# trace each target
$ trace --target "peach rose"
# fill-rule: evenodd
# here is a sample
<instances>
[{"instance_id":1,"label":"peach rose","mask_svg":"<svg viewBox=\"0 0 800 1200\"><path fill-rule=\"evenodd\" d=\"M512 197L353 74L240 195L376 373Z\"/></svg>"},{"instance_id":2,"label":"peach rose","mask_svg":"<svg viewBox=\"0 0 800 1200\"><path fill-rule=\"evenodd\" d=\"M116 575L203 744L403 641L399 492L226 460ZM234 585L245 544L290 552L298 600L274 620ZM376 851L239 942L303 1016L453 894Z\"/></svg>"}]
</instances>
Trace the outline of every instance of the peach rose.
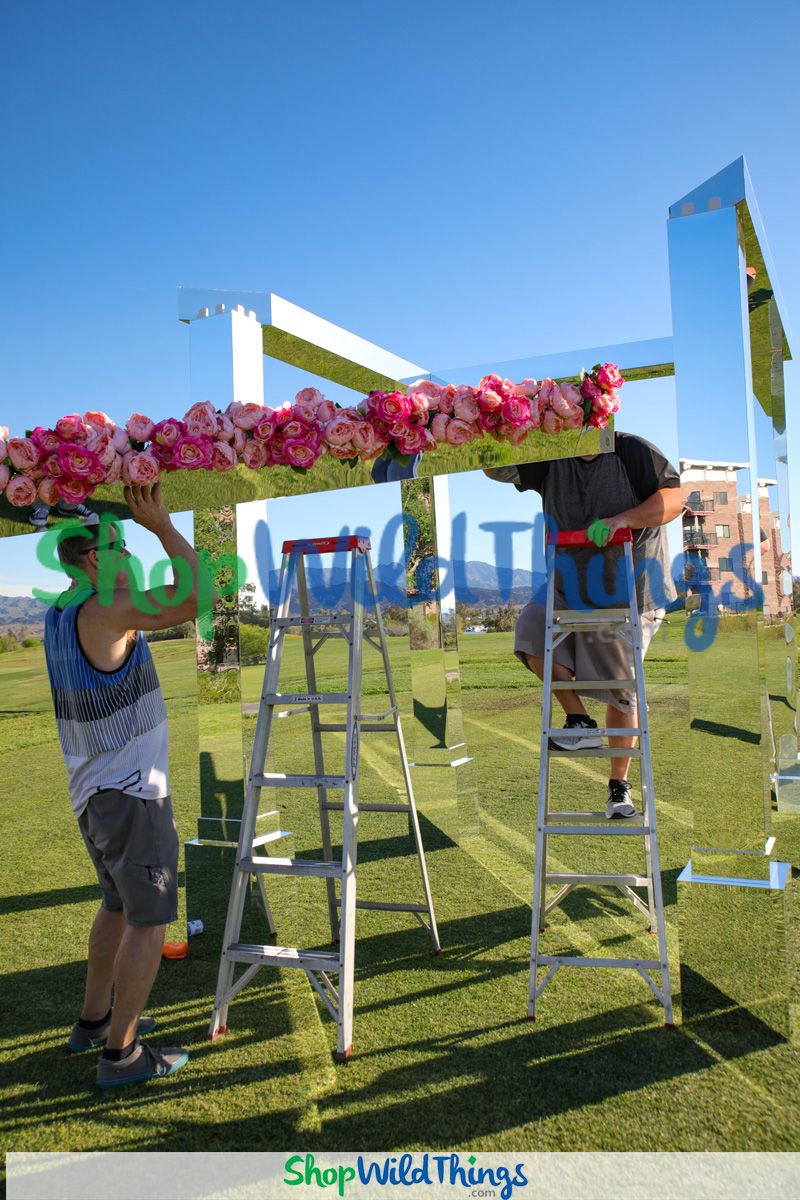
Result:
<instances>
[{"instance_id":1,"label":"peach rose","mask_svg":"<svg viewBox=\"0 0 800 1200\"><path fill-rule=\"evenodd\" d=\"M263 417L266 411L264 407L255 403L249 402L245 404L238 404L235 412L230 413L231 418L235 427L248 431L253 429Z\"/></svg>"},{"instance_id":2,"label":"peach rose","mask_svg":"<svg viewBox=\"0 0 800 1200\"><path fill-rule=\"evenodd\" d=\"M316 388L310 387L299 390L295 397L295 404L300 405L309 406L314 410L324 399L324 395Z\"/></svg>"},{"instance_id":3,"label":"peach rose","mask_svg":"<svg viewBox=\"0 0 800 1200\"><path fill-rule=\"evenodd\" d=\"M93 430L97 432L101 432L105 430L110 434L114 427L114 422L108 415L101 411L86 411L83 416L84 423L89 430Z\"/></svg>"},{"instance_id":4,"label":"peach rose","mask_svg":"<svg viewBox=\"0 0 800 1200\"><path fill-rule=\"evenodd\" d=\"M479 399L469 395L465 395L461 396L457 395L454 401L453 409L455 418L462 421L473 422L477 420L481 410L479 403ZM500 401L498 395L498 405Z\"/></svg>"},{"instance_id":5,"label":"peach rose","mask_svg":"<svg viewBox=\"0 0 800 1200\"><path fill-rule=\"evenodd\" d=\"M250 469L257 470L265 466L267 462L267 446L263 441L253 440L248 440L242 452L242 459L245 465Z\"/></svg>"},{"instance_id":6,"label":"peach rose","mask_svg":"<svg viewBox=\"0 0 800 1200\"><path fill-rule=\"evenodd\" d=\"M188 410L183 419L187 434L194 437L214 437L217 433L217 422L216 411L210 401L196 403Z\"/></svg>"},{"instance_id":7,"label":"peach rose","mask_svg":"<svg viewBox=\"0 0 800 1200\"><path fill-rule=\"evenodd\" d=\"M39 449L31 438L15 438L8 439L6 446L7 454L13 466L20 472L26 472L35 468L39 461L40 457Z\"/></svg>"},{"instance_id":8,"label":"peach rose","mask_svg":"<svg viewBox=\"0 0 800 1200\"><path fill-rule=\"evenodd\" d=\"M339 416L328 422L324 427L324 438L329 446L343 446L351 443L355 427L353 420L347 417Z\"/></svg>"},{"instance_id":9,"label":"peach rose","mask_svg":"<svg viewBox=\"0 0 800 1200\"><path fill-rule=\"evenodd\" d=\"M536 395L540 386L537 380L532 378L526 378L516 385L514 390L517 395L531 397Z\"/></svg>"},{"instance_id":10,"label":"peach rose","mask_svg":"<svg viewBox=\"0 0 800 1200\"><path fill-rule=\"evenodd\" d=\"M247 435L245 431L236 427L234 429L233 445L234 449L238 456L241 456L248 441Z\"/></svg>"},{"instance_id":11,"label":"peach rose","mask_svg":"<svg viewBox=\"0 0 800 1200\"><path fill-rule=\"evenodd\" d=\"M136 452L131 451L125 454L122 461L122 478L125 483L134 485L154 483L158 478L160 469L157 459L148 451Z\"/></svg>"},{"instance_id":12,"label":"peach rose","mask_svg":"<svg viewBox=\"0 0 800 1200\"><path fill-rule=\"evenodd\" d=\"M9 502L16 507L27 507L35 501L37 494L37 487L33 480L24 475L14 475L7 482L5 488L5 494Z\"/></svg>"},{"instance_id":13,"label":"peach rose","mask_svg":"<svg viewBox=\"0 0 800 1200\"><path fill-rule=\"evenodd\" d=\"M106 469L105 483L113 483L118 481L122 478L123 456L115 452L113 459Z\"/></svg>"},{"instance_id":14,"label":"peach rose","mask_svg":"<svg viewBox=\"0 0 800 1200\"><path fill-rule=\"evenodd\" d=\"M4 463L0 463L0 494L2 494L5 489L10 477L10 468Z\"/></svg>"},{"instance_id":15,"label":"peach rose","mask_svg":"<svg viewBox=\"0 0 800 1200\"><path fill-rule=\"evenodd\" d=\"M116 451L122 453L130 448L130 440L125 428L116 424L111 432L111 441Z\"/></svg>"},{"instance_id":16,"label":"peach rose","mask_svg":"<svg viewBox=\"0 0 800 1200\"><path fill-rule=\"evenodd\" d=\"M60 479L55 482L55 487L60 497L68 503L73 504L80 503L88 497L93 492L93 485L88 480L82 479L78 480L72 479Z\"/></svg>"},{"instance_id":17,"label":"peach rose","mask_svg":"<svg viewBox=\"0 0 800 1200\"><path fill-rule=\"evenodd\" d=\"M232 441L234 434L234 426L230 417L225 414L217 414L216 418L217 422L217 431L215 437L215 441L221 440L229 442Z\"/></svg>"},{"instance_id":18,"label":"peach rose","mask_svg":"<svg viewBox=\"0 0 800 1200\"><path fill-rule=\"evenodd\" d=\"M446 430L446 439L448 443L454 446L460 446L472 440L475 434L474 427L469 423L458 418L453 418L449 423Z\"/></svg>"},{"instance_id":19,"label":"peach rose","mask_svg":"<svg viewBox=\"0 0 800 1200\"><path fill-rule=\"evenodd\" d=\"M431 423L430 430L436 442L442 442L446 440L446 432L450 419L446 414L439 412L434 417Z\"/></svg>"},{"instance_id":20,"label":"peach rose","mask_svg":"<svg viewBox=\"0 0 800 1200\"><path fill-rule=\"evenodd\" d=\"M561 434L563 427L563 419L559 416L549 407L544 413L541 426L544 433L549 434Z\"/></svg>"},{"instance_id":21,"label":"peach rose","mask_svg":"<svg viewBox=\"0 0 800 1200\"><path fill-rule=\"evenodd\" d=\"M128 420L126 424L125 429L131 441L144 442L148 441L152 437L154 428L154 423L148 416L138 413L134 413Z\"/></svg>"},{"instance_id":22,"label":"peach rose","mask_svg":"<svg viewBox=\"0 0 800 1200\"><path fill-rule=\"evenodd\" d=\"M221 472L225 472L234 468L237 464L237 454L230 442L219 439L214 442L213 459L213 470Z\"/></svg>"},{"instance_id":23,"label":"peach rose","mask_svg":"<svg viewBox=\"0 0 800 1200\"><path fill-rule=\"evenodd\" d=\"M46 477L39 482L37 488L37 498L49 506L55 505L58 501L59 497L56 487L56 482L53 478Z\"/></svg>"},{"instance_id":24,"label":"peach rose","mask_svg":"<svg viewBox=\"0 0 800 1200\"><path fill-rule=\"evenodd\" d=\"M62 441L74 443L85 443L88 432L88 428L79 414L73 413L60 418L55 424L55 432Z\"/></svg>"}]
</instances>

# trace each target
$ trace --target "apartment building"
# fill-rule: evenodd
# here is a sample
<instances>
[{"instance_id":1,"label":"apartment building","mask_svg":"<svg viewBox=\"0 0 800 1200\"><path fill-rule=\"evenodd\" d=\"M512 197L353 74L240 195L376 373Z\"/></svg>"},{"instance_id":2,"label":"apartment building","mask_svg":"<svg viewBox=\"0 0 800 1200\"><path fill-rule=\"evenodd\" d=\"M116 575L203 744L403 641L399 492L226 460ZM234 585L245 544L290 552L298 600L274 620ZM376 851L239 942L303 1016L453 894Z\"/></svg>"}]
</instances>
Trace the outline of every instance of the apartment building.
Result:
<instances>
[{"instance_id":1,"label":"apartment building","mask_svg":"<svg viewBox=\"0 0 800 1200\"><path fill-rule=\"evenodd\" d=\"M707 461L680 459L681 478L683 542L687 558L687 584L689 592L701 596L701 607L707 607L712 596L718 598L727 584L728 603L724 605L717 600L718 611L736 611L749 593L744 581L733 571L733 564L741 557L740 545L752 543L752 495L737 493L737 473L750 467L747 462ZM776 484L776 479L758 479L758 505L762 568L761 580L764 596L764 615L767 620L781 619L791 612L791 595L784 595L784 577L789 568L789 555L782 553L779 514L770 510L768 487ZM752 576L754 555L751 549L745 555L743 565Z\"/></svg>"}]
</instances>

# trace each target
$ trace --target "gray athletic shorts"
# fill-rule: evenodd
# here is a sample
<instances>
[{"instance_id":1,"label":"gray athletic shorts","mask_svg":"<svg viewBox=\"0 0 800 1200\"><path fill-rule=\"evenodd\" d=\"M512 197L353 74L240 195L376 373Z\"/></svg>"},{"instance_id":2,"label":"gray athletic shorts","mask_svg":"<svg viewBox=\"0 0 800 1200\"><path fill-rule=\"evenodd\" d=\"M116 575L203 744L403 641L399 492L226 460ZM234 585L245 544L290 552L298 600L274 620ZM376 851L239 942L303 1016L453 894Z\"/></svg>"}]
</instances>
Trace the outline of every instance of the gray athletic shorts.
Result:
<instances>
[{"instance_id":1,"label":"gray athletic shorts","mask_svg":"<svg viewBox=\"0 0 800 1200\"><path fill-rule=\"evenodd\" d=\"M147 927L170 923L177 918L177 875L179 842L169 795L162 799L145 799L113 789L107 789L94 794L78 820L79 828L96 870L103 897L103 907L112 912L123 912L127 923L132 926Z\"/></svg>"},{"instance_id":2,"label":"gray athletic shorts","mask_svg":"<svg viewBox=\"0 0 800 1200\"><path fill-rule=\"evenodd\" d=\"M600 630L583 633L570 633L554 650L554 661L567 667L576 679L591 680L632 678L634 673L633 652L629 644L610 630ZM524 654L543 657L544 647L546 605L530 602L523 607L517 620L515 631L514 654L526 665ZM576 688L578 694L606 702L619 711L636 713L636 693L631 689L612 689L605 691ZM641 613L643 655L663 619L666 611L663 607ZM555 591L554 603L556 610L570 607L561 593Z\"/></svg>"}]
</instances>

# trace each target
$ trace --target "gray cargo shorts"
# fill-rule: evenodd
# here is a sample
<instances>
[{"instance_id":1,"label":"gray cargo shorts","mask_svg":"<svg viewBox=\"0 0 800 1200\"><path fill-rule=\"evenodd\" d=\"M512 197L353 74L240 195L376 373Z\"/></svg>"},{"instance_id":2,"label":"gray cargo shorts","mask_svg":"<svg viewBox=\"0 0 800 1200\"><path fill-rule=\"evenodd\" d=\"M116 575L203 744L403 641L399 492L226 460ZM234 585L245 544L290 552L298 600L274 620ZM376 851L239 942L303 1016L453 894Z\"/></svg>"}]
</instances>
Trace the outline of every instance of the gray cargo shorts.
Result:
<instances>
[{"instance_id":1,"label":"gray cargo shorts","mask_svg":"<svg viewBox=\"0 0 800 1200\"><path fill-rule=\"evenodd\" d=\"M147 927L167 924L177 919L177 876L179 841L169 796L162 799L146 799L114 789L106 789L94 794L78 819L79 828L95 868L103 896L103 907L112 912L123 912L127 923L132 926Z\"/></svg>"},{"instance_id":2,"label":"gray cargo shorts","mask_svg":"<svg viewBox=\"0 0 800 1200\"><path fill-rule=\"evenodd\" d=\"M576 679L589 680L634 678L633 651L627 641L619 637L611 630L602 629L584 633L572 633L562 640L553 653L555 661L569 669ZM525 654L543 658L544 652L546 605L530 602L521 609L515 628L514 654L527 666ZM637 708L636 693L631 689L611 689L607 691L575 688L577 694L604 701L619 711L635 713ZM662 607L642 612L640 616L642 634L643 656L665 615L666 609ZM565 609L569 607L563 595L556 591L554 597L554 608Z\"/></svg>"}]
</instances>

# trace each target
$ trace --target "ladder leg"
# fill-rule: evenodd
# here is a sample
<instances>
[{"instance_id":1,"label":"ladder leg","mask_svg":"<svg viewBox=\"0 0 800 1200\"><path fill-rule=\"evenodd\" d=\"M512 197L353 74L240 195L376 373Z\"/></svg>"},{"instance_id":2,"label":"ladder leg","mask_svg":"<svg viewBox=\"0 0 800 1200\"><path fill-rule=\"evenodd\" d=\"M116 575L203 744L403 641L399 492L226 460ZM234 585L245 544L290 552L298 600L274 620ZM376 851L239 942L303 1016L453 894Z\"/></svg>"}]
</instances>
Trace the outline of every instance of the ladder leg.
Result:
<instances>
[{"instance_id":1,"label":"ladder leg","mask_svg":"<svg viewBox=\"0 0 800 1200\"><path fill-rule=\"evenodd\" d=\"M539 770L534 858L534 880L533 885L528 1017L535 1021L538 993L539 941L544 925L545 896L547 868L546 860L547 844L545 824L547 814L550 771L549 746L547 731L551 721L553 653L552 642L553 638L554 572L552 568L552 555L548 553L549 564L547 594L545 640L543 662L543 686Z\"/></svg>"}]
</instances>

